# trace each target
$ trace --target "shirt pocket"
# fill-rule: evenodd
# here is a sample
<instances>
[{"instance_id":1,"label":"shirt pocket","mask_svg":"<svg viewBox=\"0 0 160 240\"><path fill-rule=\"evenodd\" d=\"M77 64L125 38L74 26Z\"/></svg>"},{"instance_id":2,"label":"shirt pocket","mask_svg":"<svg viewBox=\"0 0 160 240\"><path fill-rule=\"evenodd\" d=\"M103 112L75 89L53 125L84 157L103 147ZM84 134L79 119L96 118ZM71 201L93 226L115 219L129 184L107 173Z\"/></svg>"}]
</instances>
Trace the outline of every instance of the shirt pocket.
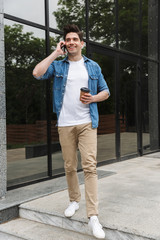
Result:
<instances>
[{"instance_id":1,"label":"shirt pocket","mask_svg":"<svg viewBox=\"0 0 160 240\"><path fill-rule=\"evenodd\" d=\"M59 73L56 73L55 76L53 86L53 90L61 90L63 82L63 74Z\"/></svg>"},{"instance_id":2,"label":"shirt pocket","mask_svg":"<svg viewBox=\"0 0 160 240\"><path fill-rule=\"evenodd\" d=\"M93 95L97 94L98 78L96 75L90 75L91 83L91 94Z\"/></svg>"}]
</instances>

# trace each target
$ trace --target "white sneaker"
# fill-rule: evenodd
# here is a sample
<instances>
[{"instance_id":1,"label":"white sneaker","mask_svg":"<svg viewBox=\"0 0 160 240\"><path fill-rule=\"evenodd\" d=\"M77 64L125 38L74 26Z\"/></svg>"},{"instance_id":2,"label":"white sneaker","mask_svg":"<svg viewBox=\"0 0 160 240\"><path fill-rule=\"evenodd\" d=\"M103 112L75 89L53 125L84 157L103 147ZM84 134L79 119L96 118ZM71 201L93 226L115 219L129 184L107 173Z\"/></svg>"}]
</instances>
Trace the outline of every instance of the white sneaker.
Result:
<instances>
[{"instance_id":1,"label":"white sneaker","mask_svg":"<svg viewBox=\"0 0 160 240\"><path fill-rule=\"evenodd\" d=\"M75 201L72 202L71 201L67 209L65 210L64 215L67 217L72 217L79 208L79 203Z\"/></svg>"},{"instance_id":2,"label":"white sneaker","mask_svg":"<svg viewBox=\"0 0 160 240\"><path fill-rule=\"evenodd\" d=\"M94 236L99 239L104 239L105 237L105 233L102 228L102 225L100 224L97 216L91 216L88 224L90 228L91 229Z\"/></svg>"}]
</instances>

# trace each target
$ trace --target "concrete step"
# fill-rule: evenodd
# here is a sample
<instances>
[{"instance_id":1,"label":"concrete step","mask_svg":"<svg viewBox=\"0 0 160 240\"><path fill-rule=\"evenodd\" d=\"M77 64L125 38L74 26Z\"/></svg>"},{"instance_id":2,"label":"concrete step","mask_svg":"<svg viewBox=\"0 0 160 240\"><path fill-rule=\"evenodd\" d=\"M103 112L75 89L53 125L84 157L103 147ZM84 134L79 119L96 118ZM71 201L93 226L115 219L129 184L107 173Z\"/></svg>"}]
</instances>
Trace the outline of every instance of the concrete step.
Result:
<instances>
[{"instance_id":1,"label":"concrete step","mask_svg":"<svg viewBox=\"0 0 160 240\"><path fill-rule=\"evenodd\" d=\"M64 217L64 211L68 204L66 200L67 192L63 191L61 192L52 194L32 201L21 205L19 211L21 217L32 221L36 221L45 224L52 225L52 226L71 231L81 234L87 235L88 239L94 239L88 227L88 220L86 216L84 196L82 194L82 200L80 203L80 208L72 218L68 218ZM106 238L104 239L111 240L152 240L150 239L158 240L155 238L147 237L139 234L136 230L132 231L126 227L124 228L117 227L117 226L108 222L104 221L104 218L100 218L102 214L100 214L99 219L101 223L106 234ZM84 186L81 186L81 190L84 190ZM83 192L85 191L80 191Z\"/></svg>"},{"instance_id":2,"label":"concrete step","mask_svg":"<svg viewBox=\"0 0 160 240\"><path fill-rule=\"evenodd\" d=\"M96 238L86 235L85 235L71 231L53 226L44 224L38 222L32 221L25 219L19 218L9 222L1 224L0 227L0 240L92 240Z\"/></svg>"},{"instance_id":3,"label":"concrete step","mask_svg":"<svg viewBox=\"0 0 160 240\"><path fill-rule=\"evenodd\" d=\"M19 210L19 214L21 218L27 219L33 221L39 222L45 224L54 226L60 228L65 229L83 234L88 234L92 235L92 234L89 230L88 226L88 222L87 218L79 218L81 217L75 218L78 216L74 216L71 218L66 218L64 215L63 210L68 206L64 204L63 205L61 209L60 208L61 205L59 201L59 207L58 205L56 210L54 206L54 203L53 198L55 198L55 195L49 195L48 197L42 198L20 205ZM77 215L79 211L75 214Z\"/></svg>"}]
</instances>

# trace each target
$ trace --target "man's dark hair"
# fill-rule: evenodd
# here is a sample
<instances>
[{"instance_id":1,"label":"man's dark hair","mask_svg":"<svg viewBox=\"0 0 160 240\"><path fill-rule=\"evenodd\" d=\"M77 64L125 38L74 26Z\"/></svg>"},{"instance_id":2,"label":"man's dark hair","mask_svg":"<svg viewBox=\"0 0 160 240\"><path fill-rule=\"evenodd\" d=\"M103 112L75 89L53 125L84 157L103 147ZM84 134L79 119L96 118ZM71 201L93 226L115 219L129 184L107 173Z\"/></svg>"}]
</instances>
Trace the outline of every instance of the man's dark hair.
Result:
<instances>
[{"instance_id":1,"label":"man's dark hair","mask_svg":"<svg viewBox=\"0 0 160 240\"><path fill-rule=\"evenodd\" d=\"M83 41L83 32L81 31L80 30L77 25L73 24L69 24L65 26L63 30L64 30L64 41L66 37L66 36L68 33L73 32L77 33L80 39L80 41Z\"/></svg>"}]
</instances>

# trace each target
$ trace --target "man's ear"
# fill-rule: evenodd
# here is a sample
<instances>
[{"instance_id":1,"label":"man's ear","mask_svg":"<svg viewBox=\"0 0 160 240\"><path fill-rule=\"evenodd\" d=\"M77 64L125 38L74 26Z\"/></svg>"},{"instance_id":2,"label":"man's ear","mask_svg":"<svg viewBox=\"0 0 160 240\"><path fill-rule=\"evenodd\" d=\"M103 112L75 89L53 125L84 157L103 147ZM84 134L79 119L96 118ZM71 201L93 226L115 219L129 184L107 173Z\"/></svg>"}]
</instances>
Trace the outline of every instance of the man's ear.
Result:
<instances>
[{"instance_id":1,"label":"man's ear","mask_svg":"<svg viewBox=\"0 0 160 240\"><path fill-rule=\"evenodd\" d=\"M84 41L81 41L81 47L82 49L84 45Z\"/></svg>"}]
</instances>

